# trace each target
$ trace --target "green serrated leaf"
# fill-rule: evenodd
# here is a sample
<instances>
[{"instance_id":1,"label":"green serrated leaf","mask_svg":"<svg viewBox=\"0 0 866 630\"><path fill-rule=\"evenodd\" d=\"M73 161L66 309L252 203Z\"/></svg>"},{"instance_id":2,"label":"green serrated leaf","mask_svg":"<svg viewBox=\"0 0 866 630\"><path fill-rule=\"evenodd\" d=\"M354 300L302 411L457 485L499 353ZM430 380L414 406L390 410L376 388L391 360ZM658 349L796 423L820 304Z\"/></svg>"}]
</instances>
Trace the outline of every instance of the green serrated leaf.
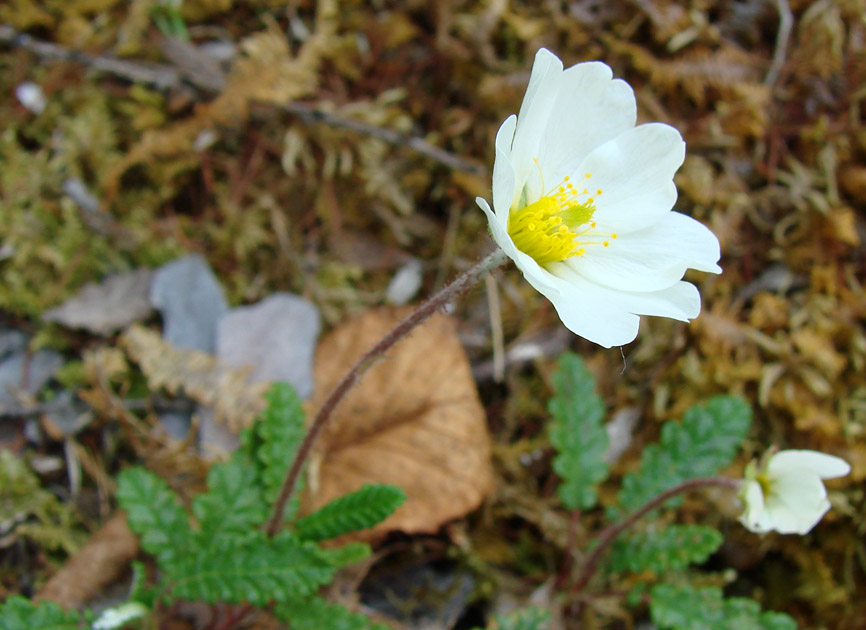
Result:
<instances>
[{"instance_id":1,"label":"green serrated leaf","mask_svg":"<svg viewBox=\"0 0 866 630\"><path fill-rule=\"evenodd\" d=\"M372 552L371 548L368 543L352 542L337 548L320 549L323 556L336 568L341 568L361 561L369 557Z\"/></svg>"},{"instance_id":2,"label":"green serrated leaf","mask_svg":"<svg viewBox=\"0 0 866 630\"><path fill-rule=\"evenodd\" d=\"M752 600L744 598L724 598L721 590L714 587L703 587L699 588L687 585L659 584L651 589L650 611L653 623L663 630L796 630L797 626L792 618L781 613L771 612L761 612L759 604Z\"/></svg>"},{"instance_id":3,"label":"green serrated leaf","mask_svg":"<svg viewBox=\"0 0 866 630\"><path fill-rule=\"evenodd\" d=\"M222 539L207 547L195 546L168 567L167 579L172 597L210 603L248 603L262 607L270 602L282 603L313 594L318 588L331 580L336 568L314 543L304 542L285 532L270 540L259 530L257 535L248 537L238 543L231 539Z\"/></svg>"},{"instance_id":4,"label":"green serrated leaf","mask_svg":"<svg viewBox=\"0 0 866 630\"><path fill-rule=\"evenodd\" d=\"M160 595L159 587L155 586L149 586L147 577L147 571L143 563L138 561L132 561L132 579L128 600L141 603L149 609L153 609Z\"/></svg>"},{"instance_id":5,"label":"green serrated leaf","mask_svg":"<svg viewBox=\"0 0 866 630\"><path fill-rule=\"evenodd\" d=\"M638 572L649 570L659 573L686 568L689 564L705 562L709 556L717 550L724 540L721 533L711 527L699 525L671 525L661 531L636 533L619 540L613 547L609 560L609 568L615 572Z\"/></svg>"},{"instance_id":6,"label":"green serrated leaf","mask_svg":"<svg viewBox=\"0 0 866 630\"><path fill-rule=\"evenodd\" d=\"M492 630L540 630L549 626L550 620L550 613L545 609L530 607L506 615L502 615L494 617L494 622L491 627Z\"/></svg>"},{"instance_id":7,"label":"green serrated leaf","mask_svg":"<svg viewBox=\"0 0 866 630\"><path fill-rule=\"evenodd\" d=\"M211 467L208 476L208 492L197 496L192 501L193 512L198 520L201 530L197 535L201 544L208 544L220 536L243 536L253 531L267 519L269 511L258 482L258 472L249 460L247 454L237 450L228 461Z\"/></svg>"},{"instance_id":8,"label":"green serrated leaf","mask_svg":"<svg viewBox=\"0 0 866 630\"><path fill-rule=\"evenodd\" d=\"M618 497L622 510L630 512L639 508L656 495L686 480L716 474L720 468L730 464L747 434L752 422L752 413L748 404L737 396L719 396L711 399L704 404L693 407L686 412L682 423L668 422L662 427L660 443L647 446L643 452L639 469L625 476ZM667 503L674 504L682 498L676 497Z\"/></svg>"},{"instance_id":9,"label":"green serrated leaf","mask_svg":"<svg viewBox=\"0 0 866 630\"><path fill-rule=\"evenodd\" d=\"M259 465L265 501L271 506L276 500L283 482L305 435L305 416L300 399L292 386L283 382L274 382L266 396L268 405L254 426L250 435L254 444L254 456ZM303 489L302 477L297 485L294 496L287 505L284 517L288 520L293 519L299 506L299 497Z\"/></svg>"},{"instance_id":10,"label":"green serrated leaf","mask_svg":"<svg viewBox=\"0 0 866 630\"><path fill-rule=\"evenodd\" d=\"M80 630L84 621L81 614L75 611L65 611L58 605L52 602L40 602L36 604L22 597L13 596L0 606L0 627L4 630Z\"/></svg>"},{"instance_id":11,"label":"green serrated leaf","mask_svg":"<svg viewBox=\"0 0 866 630\"><path fill-rule=\"evenodd\" d=\"M562 480L557 492L564 505L570 509L588 509L595 505L597 498L596 485L608 477L608 467L603 457L609 442L603 420L605 411L603 402L595 390L595 380L580 357L571 353L565 353L560 357L558 370L552 375L556 393L547 405L554 419L550 429L550 440L558 454L553 461L553 469Z\"/></svg>"},{"instance_id":12,"label":"green serrated leaf","mask_svg":"<svg viewBox=\"0 0 866 630\"><path fill-rule=\"evenodd\" d=\"M290 630L389 630L387 626L373 622L363 614L355 613L340 605L328 602L318 597L313 597L308 599L295 601L276 607L275 613L279 619L288 623Z\"/></svg>"},{"instance_id":13,"label":"green serrated leaf","mask_svg":"<svg viewBox=\"0 0 866 630\"><path fill-rule=\"evenodd\" d=\"M158 558L162 564L170 563L191 547L192 537L188 516L179 503L176 495L160 477L141 467L126 469L119 474L117 496L120 507L126 511L130 527L141 539L141 545L144 550Z\"/></svg>"},{"instance_id":14,"label":"green serrated leaf","mask_svg":"<svg viewBox=\"0 0 866 630\"><path fill-rule=\"evenodd\" d=\"M329 539L348 533L362 530L373 526L386 519L405 501L406 495L399 487L386 484L366 484L358 490L333 500L315 512L295 522L295 531L300 538L317 541Z\"/></svg>"}]
</instances>

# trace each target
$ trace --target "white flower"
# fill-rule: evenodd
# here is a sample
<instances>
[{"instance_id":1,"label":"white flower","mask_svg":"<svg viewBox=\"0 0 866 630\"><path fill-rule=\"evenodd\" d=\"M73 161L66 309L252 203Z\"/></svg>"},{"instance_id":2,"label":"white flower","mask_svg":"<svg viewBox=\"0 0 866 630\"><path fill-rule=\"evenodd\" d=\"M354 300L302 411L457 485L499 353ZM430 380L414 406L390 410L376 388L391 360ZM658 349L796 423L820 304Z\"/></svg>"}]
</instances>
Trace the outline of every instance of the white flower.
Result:
<instances>
[{"instance_id":1,"label":"white flower","mask_svg":"<svg viewBox=\"0 0 866 630\"><path fill-rule=\"evenodd\" d=\"M809 450L784 450L765 457L759 469L755 462L749 464L740 494L746 509L740 519L744 526L757 533L765 533L773 530L786 534L790 533L807 534L831 507L822 480L846 476L851 469L848 463L840 458Z\"/></svg>"},{"instance_id":2,"label":"white flower","mask_svg":"<svg viewBox=\"0 0 866 630\"><path fill-rule=\"evenodd\" d=\"M671 210L678 194L671 178L684 160L685 145L677 129L658 122L636 126L636 104L632 89L622 80L612 78L612 70L602 62L581 63L565 70L557 56L543 48L538 51L520 113L505 120L496 137L493 176L493 211L482 197L476 200L487 215L494 240L515 262L529 283L552 302L564 324L575 333L605 347L625 344L636 338L640 315L663 316L685 321L700 314L700 297L695 286L680 280L688 268L719 274L719 240L700 222Z\"/></svg>"},{"instance_id":3,"label":"white flower","mask_svg":"<svg viewBox=\"0 0 866 630\"><path fill-rule=\"evenodd\" d=\"M122 627L130 621L143 617L150 611L142 604L138 602L128 602L105 610L92 624L92 630L114 630Z\"/></svg>"}]
</instances>

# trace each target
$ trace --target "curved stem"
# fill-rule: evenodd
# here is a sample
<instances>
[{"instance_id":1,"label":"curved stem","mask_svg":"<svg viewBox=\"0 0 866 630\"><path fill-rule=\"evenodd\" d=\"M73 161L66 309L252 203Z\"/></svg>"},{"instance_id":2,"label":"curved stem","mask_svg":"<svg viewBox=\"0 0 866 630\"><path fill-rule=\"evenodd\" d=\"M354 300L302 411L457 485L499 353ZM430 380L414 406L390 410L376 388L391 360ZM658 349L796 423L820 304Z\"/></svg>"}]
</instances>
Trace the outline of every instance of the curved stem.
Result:
<instances>
[{"instance_id":1,"label":"curved stem","mask_svg":"<svg viewBox=\"0 0 866 630\"><path fill-rule=\"evenodd\" d=\"M595 573L599 563L604 554L620 534L633 525L645 515L664 504L667 500L678 494L698 488L710 486L721 486L739 490L741 480L724 477L692 478L665 491L651 499L644 505L629 515L621 521L611 524L601 532L597 538L597 544L583 564L577 579L570 591L574 594L580 592L587 584Z\"/></svg>"},{"instance_id":2,"label":"curved stem","mask_svg":"<svg viewBox=\"0 0 866 630\"><path fill-rule=\"evenodd\" d=\"M450 301L465 292L480 280L488 272L504 263L508 256L498 248L420 305L357 361L336 386L322 405L301 444L283 483L266 527L267 534L272 537L279 529L286 504L294 491L304 463L310 454L313 445L334 411L344 396L358 381L374 360L386 352L409 332Z\"/></svg>"}]
</instances>

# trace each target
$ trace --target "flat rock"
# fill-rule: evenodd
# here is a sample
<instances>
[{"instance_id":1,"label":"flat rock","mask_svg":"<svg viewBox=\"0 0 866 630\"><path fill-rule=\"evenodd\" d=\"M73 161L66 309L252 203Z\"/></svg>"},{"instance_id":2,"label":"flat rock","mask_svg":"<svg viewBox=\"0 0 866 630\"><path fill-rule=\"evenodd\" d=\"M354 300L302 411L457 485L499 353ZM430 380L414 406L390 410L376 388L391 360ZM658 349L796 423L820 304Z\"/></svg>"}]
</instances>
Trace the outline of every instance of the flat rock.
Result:
<instances>
[{"instance_id":1,"label":"flat rock","mask_svg":"<svg viewBox=\"0 0 866 630\"><path fill-rule=\"evenodd\" d=\"M100 283L90 283L65 303L44 313L42 318L46 321L59 323L67 327L84 329L98 335L109 335L133 323L147 318L153 311L149 296L153 274L150 269L140 269L132 272L111 275Z\"/></svg>"},{"instance_id":2,"label":"flat rock","mask_svg":"<svg viewBox=\"0 0 866 630\"><path fill-rule=\"evenodd\" d=\"M15 410L20 407L16 393L31 395L39 391L54 375L64 362L60 354L51 350L41 350L28 357L23 351L13 354L0 362L0 410L5 411Z\"/></svg>"},{"instance_id":3,"label":"flat rock","mask_svg":"<svg viewBox=\"0 0 866 630\"><path fill-rule=\"evenodd\" d=\"M0 360L4 359L11 354L24 350L27 343L27 337L23 332L16 330L0 330Z\"/></svg>"},{"instance_id":4,"label":"flat rock","mask_svg":"<svg viewBox=\"0 0 866 630\"><path fill-rule=\"evenodd\" d=\"M422 265L420 260L411 258L395 273L386 291L386 300L389 304L400 306L407 304L416 295L422 284Z\"/></svg>"},{"instance_id":5,"label":"flat rock","mask_svg":"<svg viewBox=\"0 0 866 630\"><path fill-rule=\"evenodd\" d=\"M320 316L317 308L305 299L288 293L276 293L256 304L233 309L219 321L217 329L217 356L219 360L234 367L250 366L250 382L285 381L291 384L302 398L308 398L312 393L313 380L312 373L314 352L320 329Z\"/></svg>"},{"instance_id":6,"label":"flat rock","mask_svg":"<svg viewBox=\"0 0 866 630\"><path fill-rule=\"evenodd\" d=\"M191 348L212 353L216 345L216 324L228 310L228 305L218 281L204 258L197 254L190 254L163 266L155 272L150 292L150 301L160 312L163 318L163 337L176 347Z\"/></svg>"}]
</instances>

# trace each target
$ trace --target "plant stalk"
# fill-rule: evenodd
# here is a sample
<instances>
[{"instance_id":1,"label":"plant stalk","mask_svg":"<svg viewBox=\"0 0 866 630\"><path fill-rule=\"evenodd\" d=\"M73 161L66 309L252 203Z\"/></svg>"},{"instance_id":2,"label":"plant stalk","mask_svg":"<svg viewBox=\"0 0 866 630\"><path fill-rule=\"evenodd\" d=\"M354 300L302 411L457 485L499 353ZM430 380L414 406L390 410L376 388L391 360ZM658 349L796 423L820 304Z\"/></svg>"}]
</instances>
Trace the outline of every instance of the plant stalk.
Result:
<instances>
[{"instance_id":1,"label":"plant stalk","mask_svg":"<svg viewBox=\"0 0 866 630\"><path fill-rule=\"evenodd\" d=\"M311 452L312 447L343 397L360 379L363 374L375 360L386 352L408 333L451 300L461 295L474 285L491 270L503 264L509 258L501 249L497 249L458 277L420 305L357 361L331 392L320 408L302 442L282 485L266 527L266 533L270 536L275 535L279 529L286 505L296 486L304 464Z\"/></svg>"},{"instance_id":2,"label":"plant stalk","mask_svg":"<svg viewBox=\"0 0 866 630\"><path fill-rule=\"evenodd\" d=\"M583 590L595 573L602 557L619 535L651 511L661 506L669 499L679 494L698 488L712 486L721 486L739 490L741 480L724 477L692 478L665 491L651 499L645 504L622 520L610 525L601 532L597 538L597 545L583 563L581 570L571 590L572 594L576 594Z\"/></svg>"}]
</instances>

